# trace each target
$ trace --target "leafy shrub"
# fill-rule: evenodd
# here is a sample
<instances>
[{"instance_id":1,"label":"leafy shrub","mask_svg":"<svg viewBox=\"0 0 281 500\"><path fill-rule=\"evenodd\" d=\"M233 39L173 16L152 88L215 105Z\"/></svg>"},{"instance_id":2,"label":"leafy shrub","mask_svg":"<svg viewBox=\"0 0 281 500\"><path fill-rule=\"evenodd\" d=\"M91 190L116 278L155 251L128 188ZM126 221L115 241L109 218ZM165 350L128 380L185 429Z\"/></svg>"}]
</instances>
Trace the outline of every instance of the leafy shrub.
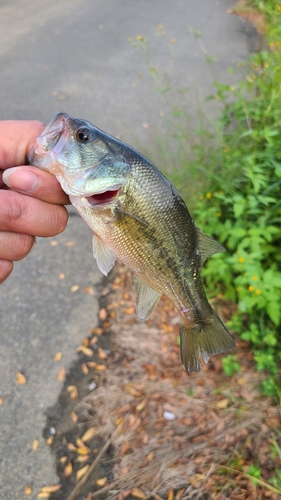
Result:
<instances>
[{"instance_id":1,"label":"leafy shrub","mask_svg":"<svg viewBox=\"0 0 281 500\"><path fill-rule=\"evenodd\" d=\"M280 125L281 77L281 8L277 9L275 4L274 8L270 5L265 14L271 16L270 28L267 33L267 50L263 50L250 58L249 73L235 88L216 83L217 91L215 97L223 102L223 110L220 123L222 141L220 145L220 162L213 180L212 189L200 197L194 213L197 223L221 242L228 249L225 254L218 255L209 261L202 273L209 289L233 300L238 303L238 312L230 324L244 340L252 342L257 371L267 370L271 383L266 382L265 389L273 392L281 354L281 255L280 251L281 239L281 130Z\"/></svg>"},{"instance_id":2,"label":"leafy shrub","mask_svg":"<svg viewBox=\"0 0 281 500\"><path fill-rule=\"evenodd\" d=\"M172 143L160 144L159 166L166 168L167 175L184 196L198 226L223 244L227 251L208 260L202 271L202 275L209 294L231 299L238 304L238 311L229 324L244 340L252 343L257 371L267 371L269 377L263 384L264 391L270 396L278 392L278 368L281 356L281 137L281 6L276 4L275 0L252 0L249 4L243 3L243 16L256 21L261 34L266 32L266 48L262 48L245 63L244 68L247 73L236 86L223 85L215 81L216 94L208 98L218 100L222 109L219 120L212 122L200 109L198 126L196 130L190 126L190 117L187 112L185 96L188 89L175 89L166 72L160 73L153 63L147 40L140 36L131 44L145 56L146 63L156 87L156 91L162 95L170 113L168 124L172 133ZM223 363L224 370L230 376L240 368L234 356L230 354ZM212 61L200 40L200 33L193 31L210 66ZM186 190L187 178L196 196ZM157 39L165 33L159 25ZM154 147L153 159L157 163ZM198 188L201 192L198 200Z\"/></svg>"}]
</instances>

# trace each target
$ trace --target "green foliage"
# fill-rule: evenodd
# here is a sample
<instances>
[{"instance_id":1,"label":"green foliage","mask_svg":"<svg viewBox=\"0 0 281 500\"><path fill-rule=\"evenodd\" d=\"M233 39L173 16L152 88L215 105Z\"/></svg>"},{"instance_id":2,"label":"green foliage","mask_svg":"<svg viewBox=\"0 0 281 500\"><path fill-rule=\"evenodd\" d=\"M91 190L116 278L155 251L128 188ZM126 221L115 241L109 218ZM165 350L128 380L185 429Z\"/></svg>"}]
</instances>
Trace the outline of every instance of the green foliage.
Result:
<instances>
[{"instance_id":1,"label":"green foliage","mask_svg":"<svg viewBox=\"0 0 281 500\"><path fill-rule=\"evenodd\" d=\"M238 309L228 326L237 332L244 341L251 342L257 371L267 372L268 377L261 386L267 395L278 395L280 384L278 373L281 357L281 145L281 6L273 0L253 0L245 9L255 7L263 19L262 26L266 33L264 46L243 65L244 76L237 85L223 85L215 80L215 95L209 97L207 101L218 101L221 111L220 118L213 123L203 111L199 109L197 129L191 127L185 96L188 89L175 89L166 72L162 73L153 64L147 41L139 36L134 43L137 49L145 53L149 71L170 112L170 119L166 122L172 131L172 142L162 143L159 148L161 169L166 166L167 175L180 191L192 212L197 225L224 245L227 251L208 260L202 271L202 275L209 294L227 298L237 303ZM224 358L223 368L228 377L240 369L236 357L231 355ZM212 72L212 61L201 41L199 32L193 32ZM161 26L156 38L165 34Z\"/></svg>"},{"instance_id":2,"label":"green foliage","mask_svg":"<svg viewBox=\"0 0 281 500\"><path fill-rule=\"evenodd\" d=\"M264 388L273 393L281 355L281 256L280 252L281 234L280 224L281 220L281 139L280 116L281 80L281 46L280 42L281 12L275 9L271 27L267 35L269 49L250 57L249 74L234 88L216 83L217 91L215 97L223 102L223 109L220 121L220 128L223 139L221 143L221 156L218 171L208 192L201 196L195 211L196 222L207 232L219 240L228 251L210 260L203 273L209 290L213 290L238 303L238 313L229 326L234 326L242 339L253 343L254 357L258 371L267 371L270 381Z\"/></svg>"},{"instance_id":3,"label":"green foliage","mask_svg":"<svg viewBox=\"0 0 281 500\"><path fill-rule=\"evenodd\" d=\"M222 358L222 367L224 372L228 377L232 377L235 373L239 372L241 367L238 361L237 355L230 354Z\"/></svg>"},{"instance_id":4,"label":"green foliage","mask_svg":"<svg viewBox=\"0 0 281 500\"><path fill-rule=\"evenodd\" d=\"M138 53L143 64L143 71L138 75L143 84L149 85L152 78L155 92L161 99L161 106L162 128L167 132L155 136L153 147L153 152L145 149L143 144L139 144L139 149L166 173L167 177L179 188L182 196L187 199L189 208L195 206L197 199L197 193L210 183L213 176L212 166L217 164L217 149L213 141L218 132L213 130L213 126L209 127L211 120L201 107L200 97L197 92L193 90L192 100L198 99L198 107L196 121L190 113L190 101L189 94L191 90L190 86L180 86L177 74L175 53L177 42L173 37L166 45L166 32L160 24L153 39L149 41L141 35L136 36L135 39L129 38L129 42ZM188 29L189 34L196 38L204 54L205 59L212 73L212 67L209 61L214 59L209 57L200 39L201 32ZM161 65L153 53L161 52ZM206 170L205 166L209 161L211 165ZM163 51L163 42L167 49Z\"/></svg>"},{"instance_id":5,"label":"green foliage","mask_svg":"<svg viewBox=\"0 0 281 500\"><path fill-rule=\"evenodd\" d=\"M251 477L252 475L252 481L254 485L258 484L257 478L258 479L260 479L261 475L261 470L258 466L252 465L250 466L249 467L247 472Z\"/></svg>"}]
</instances>

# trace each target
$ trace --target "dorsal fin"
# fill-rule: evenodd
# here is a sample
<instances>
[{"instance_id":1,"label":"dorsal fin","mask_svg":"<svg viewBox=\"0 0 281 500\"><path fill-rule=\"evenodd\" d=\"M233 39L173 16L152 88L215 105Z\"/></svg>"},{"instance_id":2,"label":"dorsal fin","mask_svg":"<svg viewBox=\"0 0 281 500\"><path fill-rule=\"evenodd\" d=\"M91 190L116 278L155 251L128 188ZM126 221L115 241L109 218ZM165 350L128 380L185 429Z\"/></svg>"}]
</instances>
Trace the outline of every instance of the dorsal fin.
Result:
<instances>
[{"instance_id":1,"label":"dorsal fin","mask_svg":"<svg viewBox=\"0 0 281 500\"><path fill-rule=\"evenodd\" d=\"M198 239L198 245L200 253L201 259L201 266L203 265L207 258L208 258L216 253L224 252L225 248L219 243L211 237L203 232L202 232L200 228L196 226L196 228Z\"/></svg>"}]
</instances>

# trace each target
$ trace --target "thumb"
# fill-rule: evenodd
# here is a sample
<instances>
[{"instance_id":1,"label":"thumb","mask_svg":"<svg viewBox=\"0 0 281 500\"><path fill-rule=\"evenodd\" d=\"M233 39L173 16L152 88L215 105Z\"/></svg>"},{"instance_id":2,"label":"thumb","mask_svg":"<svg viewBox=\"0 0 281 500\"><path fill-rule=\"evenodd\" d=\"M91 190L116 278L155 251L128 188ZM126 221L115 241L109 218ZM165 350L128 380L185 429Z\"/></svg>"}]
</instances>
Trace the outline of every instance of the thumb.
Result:
<instances>
[{"instance_id":1,"label":"thumb","mask_svg":"<svg viewBox=\"0 0 281 500\"><path fill-rule=\"evenodd\" d=\"M36 139L42 132L45 127L43 123L34 120L26 121L6 120L8 121L0 121L0 170L4 170L10 167L20 165L24 165L26 162L26 158L29 151L33 145Z\"/></svg>"},{"instance_id":2,"label":"thumb","mask_svg":"<svg viewBox=\"0 0 281 500\"><path fill-rule=\"evenodd\" d=\"M60 204L69 204L69 197L64 193L54 175L33 166L20 166L7 169L3 173L3 182L10 188L14 190L49 203Z\"/></svg>"}]
</instances>

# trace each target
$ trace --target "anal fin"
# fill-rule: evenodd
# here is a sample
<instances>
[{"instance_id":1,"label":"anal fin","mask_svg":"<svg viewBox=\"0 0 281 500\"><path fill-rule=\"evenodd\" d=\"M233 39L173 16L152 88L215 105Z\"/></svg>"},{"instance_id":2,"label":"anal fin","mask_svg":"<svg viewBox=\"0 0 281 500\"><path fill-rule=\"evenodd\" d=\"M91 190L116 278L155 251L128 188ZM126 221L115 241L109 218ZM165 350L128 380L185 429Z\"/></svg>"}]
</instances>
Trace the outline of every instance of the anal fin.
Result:
<instances>
[{"instance_id":1,"label":"anal fin","mask_svg":"<svg viewBox=\"0 0 281 500\"><path fill-rule=\"evenodd\" d=\"M150 287L137 277L135 275L135 281L136 303L136 309L137 315L140 321L145 321L149 318L157 304L161 296L161 295Z\"/></svg>"},{"instance_id":2,"label":"anal fin","mask_svg":"<svg viewBox=\"0 0 281 500\"><path fill-rule=\"evenodd\" d=\"M92 242L93 246L93 254L96 260L98 268L99 268L101 272L105 275L107 275L114 265L115 261L115 256L111 251L98 236L94 233L93 234Z\"/></svg>"}]
</instances>

